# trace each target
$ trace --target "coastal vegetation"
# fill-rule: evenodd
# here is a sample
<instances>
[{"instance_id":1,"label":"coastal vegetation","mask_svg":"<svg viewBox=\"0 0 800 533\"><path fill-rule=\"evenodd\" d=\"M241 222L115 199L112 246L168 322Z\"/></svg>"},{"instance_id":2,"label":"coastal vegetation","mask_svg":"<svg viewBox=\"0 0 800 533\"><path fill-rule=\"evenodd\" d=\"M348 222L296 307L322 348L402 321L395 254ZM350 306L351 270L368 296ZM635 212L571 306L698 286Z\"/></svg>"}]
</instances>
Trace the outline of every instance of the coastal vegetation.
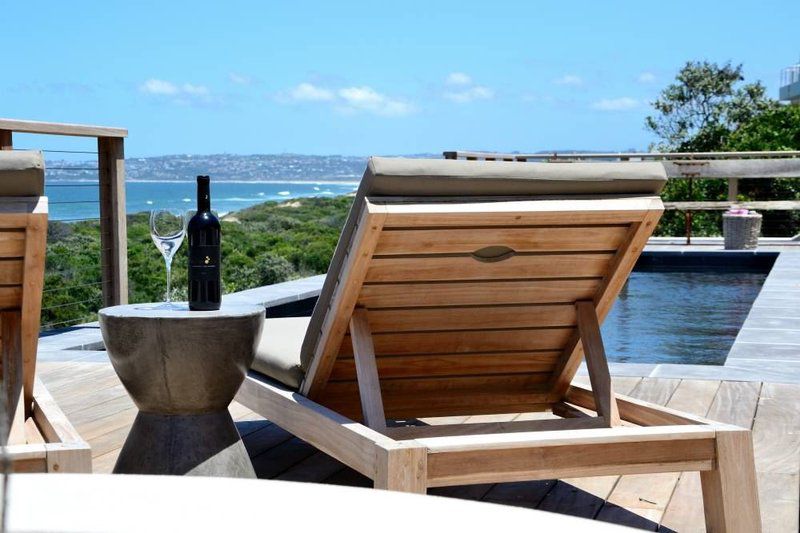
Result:
<instances>
[{"instance_id":1,"label":"coastal vegetation","mask_svg":"<svg viewBox=\"0 0 800 533\"><path fill-rule=\"evenodd\" d=\"M326 271L352 200L349 195L330 198L311 198L281 202L267 202L222 218L222 273L224 292L228 293L322 273ZM42 323L46 330L96 319L94 313L102 304L99 225L97 221L68 223L52 221L49 226ZM132 303L161 301L166 289L166 273L163 259L151 240L147 213L139 213L128 216L128 254L129 298ZM184 243L174 258L172 277L172 299L186 300L187 248Z\"/></svg>"}]
</instances>

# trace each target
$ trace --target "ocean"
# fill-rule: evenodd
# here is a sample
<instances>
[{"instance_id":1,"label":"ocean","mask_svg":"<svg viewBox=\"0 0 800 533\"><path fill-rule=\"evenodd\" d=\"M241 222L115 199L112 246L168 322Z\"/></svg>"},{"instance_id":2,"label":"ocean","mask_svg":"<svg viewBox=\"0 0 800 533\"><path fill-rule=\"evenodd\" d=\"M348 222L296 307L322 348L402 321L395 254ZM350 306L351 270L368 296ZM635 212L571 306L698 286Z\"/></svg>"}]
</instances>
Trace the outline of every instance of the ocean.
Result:
<instances>
[{"instance_id":1,"label":"ocean","mask_svg":"<svg viewBox=\"0 0 800 533\"><path fill-rule=\"evenodd\" d=\"M220 214L238 210L267 201L317 196L330 197L353 192L358 187L358 182L326 181L237 181L219 180L211 183L211 199L213 210ZM196 181L169 181L129 180L126 184L126 209L129 214L160 208L194 209L196 205ZM96 180L50 180L46 185L46 194L49 199L50 220L74 221L99 217L98 185Z\"/></svg>"}]
</instances>

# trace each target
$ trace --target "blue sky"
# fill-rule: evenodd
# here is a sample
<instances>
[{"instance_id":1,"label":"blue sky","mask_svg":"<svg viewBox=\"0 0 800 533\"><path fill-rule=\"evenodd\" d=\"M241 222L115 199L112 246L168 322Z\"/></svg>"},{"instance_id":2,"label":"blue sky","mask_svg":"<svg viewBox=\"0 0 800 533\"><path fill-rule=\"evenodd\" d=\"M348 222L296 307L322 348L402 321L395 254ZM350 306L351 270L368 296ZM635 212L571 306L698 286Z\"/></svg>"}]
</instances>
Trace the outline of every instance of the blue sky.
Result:
<instances>
[{"instance_id":1,"label":"blue sky","mask_svg":"<svg viewBox=\"0 0 800 533\"><path fill-rule=\"evenodd\" d=\"M645 149L652 139L642 126L651 102L686 60L703 59L744 63L747 80L762 79L772 96L777 96L780 69L796 62L800 56L800 1L547 2L351 1L172 1L105 2L28 0L6 3L2 9L5 51L0 72L0 113L1 117L111 125L129 128L127 156L146 156L177 153L228 153L405 154L458 149L512 150L575 149L607 150Z\"/></svg>"}]
</instances>

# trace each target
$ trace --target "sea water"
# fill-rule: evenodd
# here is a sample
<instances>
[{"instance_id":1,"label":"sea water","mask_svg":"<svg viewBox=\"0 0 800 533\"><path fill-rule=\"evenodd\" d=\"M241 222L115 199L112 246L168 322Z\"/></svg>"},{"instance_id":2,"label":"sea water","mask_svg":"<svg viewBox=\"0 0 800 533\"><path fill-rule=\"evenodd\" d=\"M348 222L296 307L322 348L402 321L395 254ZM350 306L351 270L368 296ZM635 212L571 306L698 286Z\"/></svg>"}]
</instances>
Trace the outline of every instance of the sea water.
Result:
<instances>
[{"instance_id":1,"label":"sea water","mask_svg":"<svg viewBox=\"0 0 800 533\"><path fill-rule=\"evenodd\" d=\"M351 193L357 188L358 182L344 182L322 181L315 182L299 181L228 181L221 180L212 182L211 199L214 211L222 214L238 210L267 201L281 201L289 199L315 196L328 197ZM171 208L192 209L196 208L196 181L158 181L140 180L126 182L126 209L129 214L160 208ZM51 180L46 186L51 220L72 221L99 217L98 186L96 181L62 180Z\"/></svg>"}]
</instances>

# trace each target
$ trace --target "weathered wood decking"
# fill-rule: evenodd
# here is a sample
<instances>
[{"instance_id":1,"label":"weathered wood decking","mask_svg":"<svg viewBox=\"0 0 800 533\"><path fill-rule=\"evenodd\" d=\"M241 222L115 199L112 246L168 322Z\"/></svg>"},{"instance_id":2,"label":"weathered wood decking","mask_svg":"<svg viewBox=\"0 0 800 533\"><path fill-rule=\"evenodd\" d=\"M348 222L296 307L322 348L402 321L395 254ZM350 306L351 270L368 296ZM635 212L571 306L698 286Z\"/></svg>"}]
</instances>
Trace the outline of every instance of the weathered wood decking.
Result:
<instances>
[{"instance_id":1,"label":"weathered wood decking","mask_svg":"<svg viewBox=\"0 0 800 533\"><path fill-rule=\"evenodd\" d=\"M800 503L800 385L752 382L625 377L614 378L615 391L724 422L753 428L763 523L767 532L797 532ZM665 531L704 531L699 475L692 473L619 476L471 486L430 490L434 494L536 508L635 526L643 529ZM40 361L38 374L81 435L92 445L94 472L107 472L111 470L137 411L103 353L75 350L73 359L62 357ZM259 477L348 485L370 485L368 480L238 404L230 407ZM479 421L498 417L471 417L469 421ZM504 420L527 415L507 415Z\"/></svg>"}]
</instances>

